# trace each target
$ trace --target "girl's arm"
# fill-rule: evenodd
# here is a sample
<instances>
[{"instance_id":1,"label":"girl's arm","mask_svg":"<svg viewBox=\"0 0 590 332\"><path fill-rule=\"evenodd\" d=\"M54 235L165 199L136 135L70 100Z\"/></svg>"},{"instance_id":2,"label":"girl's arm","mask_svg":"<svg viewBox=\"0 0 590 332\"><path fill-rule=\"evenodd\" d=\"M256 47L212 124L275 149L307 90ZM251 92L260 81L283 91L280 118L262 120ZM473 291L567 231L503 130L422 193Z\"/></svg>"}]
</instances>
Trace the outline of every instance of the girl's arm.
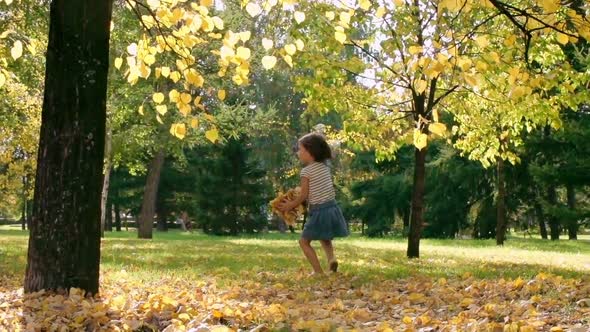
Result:
<instances>
[{"instance_id":1,"label":"girl's arm","mask_svg":"<svg viewBox=\"0 0 590 332\"><path fill-rule=\"evenodd\" d=\"M279 208L284 212L289 211L293 209L307 200L309 192L309 178L307 177L301 177L300 188L300 195L294 201L286 202L280 205Z\"/></svg>"}]
</instances>

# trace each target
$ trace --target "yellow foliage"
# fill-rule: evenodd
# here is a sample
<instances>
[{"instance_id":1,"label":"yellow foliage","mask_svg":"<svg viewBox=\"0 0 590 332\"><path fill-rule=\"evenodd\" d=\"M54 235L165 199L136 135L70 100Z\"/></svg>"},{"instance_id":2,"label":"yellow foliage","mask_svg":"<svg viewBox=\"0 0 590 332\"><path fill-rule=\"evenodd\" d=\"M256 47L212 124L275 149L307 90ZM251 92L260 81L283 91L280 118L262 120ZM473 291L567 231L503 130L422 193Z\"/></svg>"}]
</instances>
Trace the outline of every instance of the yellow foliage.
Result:
<instances>
[{"instance_id":1,"label":"yellow foliage","mask_svg":"<svg viewBox=\"0 0 590 332\"><path fill-rule=\"evenodd\" d=\"M301 188L297 187L289 190L285 193L280 192L270 203L271 211L284 220L287 225L294 226L296 222L299 218L305 211L304 205L299 205L292 210L285 213L279 210L279 205L284 202L288 202L293 201L300 195L300 189Z\"/></svg>"}]
</instances>

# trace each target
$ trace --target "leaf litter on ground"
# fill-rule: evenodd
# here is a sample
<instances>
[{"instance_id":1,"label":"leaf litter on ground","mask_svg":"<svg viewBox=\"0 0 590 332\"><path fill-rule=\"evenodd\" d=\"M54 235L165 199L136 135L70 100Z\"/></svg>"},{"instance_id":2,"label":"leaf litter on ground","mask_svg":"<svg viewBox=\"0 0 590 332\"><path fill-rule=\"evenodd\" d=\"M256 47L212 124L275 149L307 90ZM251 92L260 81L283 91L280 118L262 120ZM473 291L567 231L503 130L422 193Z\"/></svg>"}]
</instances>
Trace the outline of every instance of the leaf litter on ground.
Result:
<instances>
[{"instance_id":1,"label":"leaf litter on ground","mask_svg":"<svg viewBox=\"0 0 590 332\"><path fill-rule=\"evenodd\" d=\"M85 297L80 289L71 289L68 294L40 292L24 295L22 289L0 286L0 331L188 331L192 332L253 331L467 331L590 331L590 279L572 279L550 274L540 273L531 279L477 279L469 274L448 279L419 276L394 280L378 279L366 283L349 273L328 275L321 278L308 279L305 271L295 272L261 272L253 276L244 275L236 281L222 287L216 284L214 276L200 280L189 280L185 278L165 277L158 281L146 281L122 277L129 273L123 271L114 279L105 274L101 276L100 294L95 297Z\"/></svg>"}]
</instances>

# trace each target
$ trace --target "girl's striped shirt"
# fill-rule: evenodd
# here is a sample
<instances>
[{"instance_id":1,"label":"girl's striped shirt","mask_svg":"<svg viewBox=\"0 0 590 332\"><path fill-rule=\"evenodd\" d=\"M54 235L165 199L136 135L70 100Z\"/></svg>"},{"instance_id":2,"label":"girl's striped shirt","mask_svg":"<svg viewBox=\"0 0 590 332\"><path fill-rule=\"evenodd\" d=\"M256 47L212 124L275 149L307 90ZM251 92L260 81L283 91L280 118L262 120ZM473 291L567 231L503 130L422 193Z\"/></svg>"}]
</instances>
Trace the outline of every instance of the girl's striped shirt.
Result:
<instances>
[{"instance_id":1,"label":"girl's striped shirt","mask_svg":"<svg viewBox=\"0 0 590 332\"><path fill-rule=\"evenodd\" d=\"M303 168L301 172L301 177L305 177L309 179L309 185L308 204L313 205L324 203L335 199L335 192L332 180L330 167L324 163L314 162Z\"/></svg>"}]
</instances>

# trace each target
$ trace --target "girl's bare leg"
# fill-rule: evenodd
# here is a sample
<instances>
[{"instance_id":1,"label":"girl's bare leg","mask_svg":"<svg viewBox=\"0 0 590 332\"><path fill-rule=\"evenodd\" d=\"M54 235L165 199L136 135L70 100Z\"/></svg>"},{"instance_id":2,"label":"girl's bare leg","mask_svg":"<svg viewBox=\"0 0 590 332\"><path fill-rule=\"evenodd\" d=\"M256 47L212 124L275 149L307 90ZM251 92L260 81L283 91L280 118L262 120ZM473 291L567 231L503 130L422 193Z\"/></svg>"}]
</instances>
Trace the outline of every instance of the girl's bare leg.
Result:
<instances>
[{"instance_id":1,"label":"girl's bare leg","mask_svg":"<svg viewBox=\"0 0 590 332\"><path fill-rule=\"evenodd\" d=\"M331 240L320 240L320 242L325 253L328 261L330 271L335 272L337 272L338 264L337 260L335 259L333 246Z\"/></svg>"},{"instance_id":2,"label":"girl's bare leg","mask_svg":"<svg viewBox=\"0 0 590 332\"><path fill-rule=\"evenodd\" d=\"M320 265L317 255L315 251L311 245L311 240L301 238L299 241L300 246L304 254L312 266L313 269L315 273L319 274L323 274L323 271Z\"/></svg>"}]
</instances>

